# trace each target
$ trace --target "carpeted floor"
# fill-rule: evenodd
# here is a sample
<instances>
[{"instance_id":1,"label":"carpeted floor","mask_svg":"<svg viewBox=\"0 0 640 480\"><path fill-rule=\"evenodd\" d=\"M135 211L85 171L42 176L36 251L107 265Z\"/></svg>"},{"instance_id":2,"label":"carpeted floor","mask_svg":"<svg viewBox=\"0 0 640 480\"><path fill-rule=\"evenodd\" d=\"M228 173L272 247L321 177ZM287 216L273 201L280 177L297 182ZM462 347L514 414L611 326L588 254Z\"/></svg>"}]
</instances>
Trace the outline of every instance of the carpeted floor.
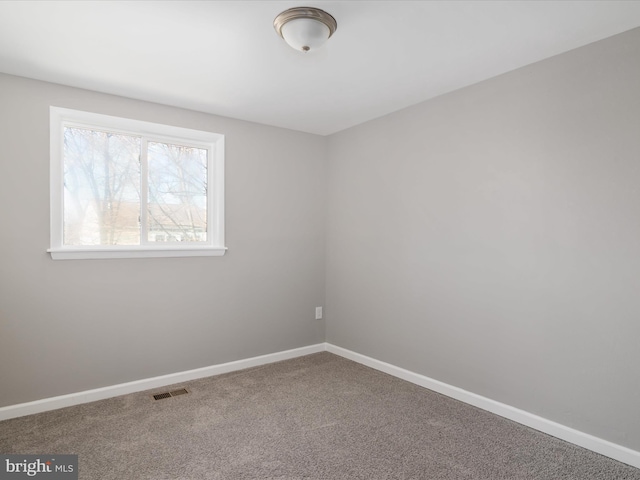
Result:
<instances>
[{"instance_id":1,"label":"carpeted floor","mask_svg":"<svg viewBox=\"0 0 640 480\"><path fill-rule=\"evenodd\" d=\"M438 480L487 479L530 480L559 479L640 480L640 470L546 435L497 416L326 352L178 385L191 393L157 401L150 395L175 388L164 388L0 422L0 453L39 454L79 454L80 480L269 479L431 479Z\"/></svg>"}]
</instances>

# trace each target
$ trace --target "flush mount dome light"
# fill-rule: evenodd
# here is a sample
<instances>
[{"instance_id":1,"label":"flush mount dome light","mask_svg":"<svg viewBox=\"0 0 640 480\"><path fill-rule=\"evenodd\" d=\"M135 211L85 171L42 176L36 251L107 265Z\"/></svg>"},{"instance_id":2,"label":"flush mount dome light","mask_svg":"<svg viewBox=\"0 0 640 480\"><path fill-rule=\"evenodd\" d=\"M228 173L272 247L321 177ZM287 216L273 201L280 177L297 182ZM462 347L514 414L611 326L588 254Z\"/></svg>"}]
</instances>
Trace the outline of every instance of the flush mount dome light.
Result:
<instances>
[{"instance_id":1,"label":"flush mount dome light","mask_svg":"<svg viewBox=\"0 0 640 480\"><path fill-rule=\"evenodd\" d=\"M294 49L305 52L311 51L316 49L325 43L333 34L337 28L337 23L333 16L319 9L311 7L296 7L284 11L277 16L274 20L274 27L278 34Z\"/></svg>"}]
</instances>

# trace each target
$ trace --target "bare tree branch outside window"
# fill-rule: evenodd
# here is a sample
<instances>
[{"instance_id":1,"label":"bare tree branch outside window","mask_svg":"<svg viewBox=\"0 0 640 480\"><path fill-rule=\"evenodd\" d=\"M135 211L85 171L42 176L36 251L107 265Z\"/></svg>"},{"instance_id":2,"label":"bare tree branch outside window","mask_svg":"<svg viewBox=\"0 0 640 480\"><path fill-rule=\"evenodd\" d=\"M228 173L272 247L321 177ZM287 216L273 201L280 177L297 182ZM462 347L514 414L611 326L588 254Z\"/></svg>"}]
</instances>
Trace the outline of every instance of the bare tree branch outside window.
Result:
<instances>
[{"instance_id":1,"label":"bare tree branch outside window","mask_svg":"<svg viewBox=\"0 0 640 480\"><path fill-rule=\"evenodd\" d=\"M140 139L136 137L92 130L66 127L64 133L64 237L66 245L136 245L140 243L137 222L140 205L140 167L139 163Z\"/></svg>"},{"instance_id":2,"label":"bare tree branch outside window","mask_svg":"<svg viewBox=\"0 0 640 480\"><path fill-rule=\"evenodd\" d=\"M207 150L198 148L154 142L148 142L149 185L148 216L148 241L206 241L207 221Z\"/></svg>"},{"instance_id":3,"label":"bare tree branch outside window","mask_svg":"<svg viewBox=\"0 0 640 480\"><path fill-rule=\"evenodd\" d=\"M141 138L134 136L73 127L64 127L64 245L138 245L149 242L203 242L207 240L207 149L149 141L147 145L148 187L148 204L141 207ZM147 239L140 239L141 208L147 208Z\"/></svg>"}]
</instances>

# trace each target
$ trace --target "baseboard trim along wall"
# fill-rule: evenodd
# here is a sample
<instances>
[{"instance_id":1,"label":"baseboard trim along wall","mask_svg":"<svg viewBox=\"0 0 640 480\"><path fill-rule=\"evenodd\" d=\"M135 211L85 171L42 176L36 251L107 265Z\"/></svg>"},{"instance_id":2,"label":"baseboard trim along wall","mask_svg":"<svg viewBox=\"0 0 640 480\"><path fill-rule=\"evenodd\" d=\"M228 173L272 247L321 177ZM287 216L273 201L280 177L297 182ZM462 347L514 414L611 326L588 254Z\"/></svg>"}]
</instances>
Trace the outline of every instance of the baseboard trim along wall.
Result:
<instances>
[{"instance_id":1,"label":"baseboard trim along wall","mask_svg":"<svg viewBox=\"0 0 640 480\"><path fill-rule=\"evenodd\" d=\"M498 415L547 434L635 467L640 469L640 452L628 448L568 427L519 409L436 380L331 344L326 344L327 351L388 374L434 391Z\"/></svg>"},{"instance_id":2,"label":"baseboard trim along wall","mask_svg":"<svg viewBox=\"0 0 640 480\"><path fill-rule=\"evenodd\" d=\"M231 372L325 351L332 353L404 380L501 416L542 432L640 469L640 452L628 448L568 427L519 409L442 382L343 348L329 343L323 343L309 346L196 369L85 391L0 408L0 421L23 416L142 391L202 378Z\"/></svg>"},{"instance_id":3,"label":"baseboard trim along wall","mask_svg":"<svg viewBox=\"0 0 640 480\"><path fill-rule=\"evenodd\" d=\"M49 398L0 408L0 421L37 413L100 400L113 397L157 388L197 379L231 372L325 351L325 343L294 349L206 367L170 374L110 386Z\"/></svg>"}]
</instances>

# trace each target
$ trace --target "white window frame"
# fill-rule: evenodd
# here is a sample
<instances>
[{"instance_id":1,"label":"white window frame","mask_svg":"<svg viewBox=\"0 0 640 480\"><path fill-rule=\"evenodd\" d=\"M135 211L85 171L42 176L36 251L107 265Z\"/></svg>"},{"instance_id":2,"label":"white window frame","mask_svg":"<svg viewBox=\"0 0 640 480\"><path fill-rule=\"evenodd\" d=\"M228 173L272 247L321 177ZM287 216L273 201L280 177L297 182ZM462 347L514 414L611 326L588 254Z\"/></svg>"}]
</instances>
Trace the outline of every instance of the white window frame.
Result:
<instances>
[{"instance_id":1,"label":"white window frame","mask_svg":"<svg viewBox=\"0 0 640 480\"><path fill-rule=\"evenodd\" d=\"M50 111L50 246L48 250L53 260L164 257L221 256L227 251L224 240L224 135L215 133L87 112L51 106ZM111 246L92 246L63 245L64 196L64 129L67 125L141 137L145 140L187 145L208 149L207 188L207 241L201 242L154 245L150 244ZM142 184L144 190L147 180L143 174Z\"/></svg>"}]
</instances>

